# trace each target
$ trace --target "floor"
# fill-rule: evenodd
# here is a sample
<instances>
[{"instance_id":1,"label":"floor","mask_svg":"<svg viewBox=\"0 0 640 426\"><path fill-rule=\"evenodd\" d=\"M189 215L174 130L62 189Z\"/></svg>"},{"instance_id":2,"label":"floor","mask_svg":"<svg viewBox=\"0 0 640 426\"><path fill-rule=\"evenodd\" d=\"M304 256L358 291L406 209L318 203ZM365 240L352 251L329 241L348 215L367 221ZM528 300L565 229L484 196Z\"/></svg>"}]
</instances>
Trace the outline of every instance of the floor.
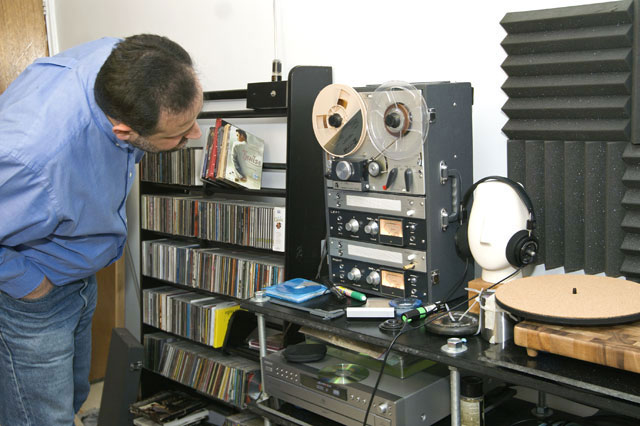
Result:
<instances>
[{"instance_id":1,"label":"floor","mask_svg":"<svg viewBox=\"0 0 640 426\"><path fill-rule=\"evenodd\" d=\"M84 426L80 419L84 413L85 414L91 411L99 409L101 401L103 387L104 381L100 381L92 384L91 386L89 395L87 399L76 415L74 425L77 426Z\"/></svg>"}]
</instances>

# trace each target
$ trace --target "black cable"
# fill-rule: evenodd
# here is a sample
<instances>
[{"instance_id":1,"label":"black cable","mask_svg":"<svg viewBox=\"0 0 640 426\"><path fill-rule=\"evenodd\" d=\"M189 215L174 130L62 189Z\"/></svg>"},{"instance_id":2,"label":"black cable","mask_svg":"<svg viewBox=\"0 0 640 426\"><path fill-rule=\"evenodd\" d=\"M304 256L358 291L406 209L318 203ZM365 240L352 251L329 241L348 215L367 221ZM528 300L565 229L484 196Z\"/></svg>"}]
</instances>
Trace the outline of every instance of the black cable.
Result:
<instances>
[{"instance_id":1,"label":"black cable","mask_svg":"<svg viewBox=\"0 0 640 426\"><path fill-rule=\"evenodd\" d=\"M321 253L321 257L315 277L316 280L318 280L320 276L323 265L325 260L327 256L327 239L323 240L324 244L322 246Z\"/></svg>"},{"instance_id":2,"label":"black cable","mask_svg":"<svg viewBox=\"0 0 640 426\"><path fill-rule=\"evenodd\" d=\"M388 357L391 352L391 349L397 340L401 335L414 328L409 325L410 323L406 322L403 327L394 338L391 342L386 351L382 363L378 376L371 394L370 398L364 418L363 426L366 426L367 420L373 401L376 392L380 382L383 375L384 370Z\"/></svg>"},{"instance_id":3,"label":"black cable","mask_svg":"<svg viewBox=\"0 0 640 426\"><path fill-rule=\"evenodd\" d=\"M445 303L449 302L449 299L457 290L464 282L468 269L470 263L469 258L465 258L465 266L464 271L461 277L452 288L448 294L441 300Z\"/></svg>"},{"instance_id":4,"label":"black cable","mask_svg":"<svg viewBox=\"0 0 640 426\"><path fill-rule=\"evenodd\" d=\"M384 356L377 380L371 393L370 399L365 414L362 426L367 426L367 420L373 401L375 395L383 374L386 362L393 346L399 337L408 331L419 328L409 326L410 322L406 322L398 334L393 338L385 352L385 356ZM480 295L475 295L470 297L444 312L432 315L425 320L420 327L422 327L430 323L447 315L451 311L462 305L467 303L479 296ZM488 287L487 290L492 288L510 278L522 270L519 268L504 278Z\"/></svg>"}]
</instances>

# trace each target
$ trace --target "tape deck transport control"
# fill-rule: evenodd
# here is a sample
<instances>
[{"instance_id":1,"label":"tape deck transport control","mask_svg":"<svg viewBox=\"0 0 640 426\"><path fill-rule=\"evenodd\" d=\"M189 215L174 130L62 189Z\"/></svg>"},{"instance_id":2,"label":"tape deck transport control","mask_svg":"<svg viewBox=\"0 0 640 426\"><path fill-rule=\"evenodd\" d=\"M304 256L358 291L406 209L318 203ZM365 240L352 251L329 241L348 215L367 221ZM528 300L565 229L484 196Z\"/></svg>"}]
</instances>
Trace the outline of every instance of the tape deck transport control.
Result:
<instances>
[{"instance_id":1,"label":"tape deck transport control","mask_svg":"<svg viewBox=\"0 0 640 426\"><path fill-rule=\"evenodd\" d=\"M346 85L332 84L323 88L315 99L312 115L312 125L317 140L324 151L325 192L329 273L332 283L387 297L417 297L430 302L443 299L465 272L465 261L457 255L454 242L461 196L473 181L471 112L473 91L469 83L409 83L393 81L380 85L354 89ZM464 280L471 279L473 266L468 266ZM461 287L453 296L464 294Z\"/></svg>"}]
</instances>

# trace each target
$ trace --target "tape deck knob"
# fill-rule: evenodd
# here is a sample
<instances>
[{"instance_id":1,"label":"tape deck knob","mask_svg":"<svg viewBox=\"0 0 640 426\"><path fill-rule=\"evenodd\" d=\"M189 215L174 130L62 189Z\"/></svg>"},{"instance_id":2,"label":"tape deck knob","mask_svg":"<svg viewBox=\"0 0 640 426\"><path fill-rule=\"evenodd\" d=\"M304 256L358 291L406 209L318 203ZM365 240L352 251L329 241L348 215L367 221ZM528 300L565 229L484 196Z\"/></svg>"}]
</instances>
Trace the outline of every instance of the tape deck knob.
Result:
<instances>
[{"instance_id":1,"label":"tape deck knob","mask_svg":"<svg viewBox=\"0 0 640 426\"><path fill-rule=\"evenodd\" d=\"M342 160L337 163L335 171L337 177L341 180L348 180L354 173L354 169L351 163L347 161Z\"/></svg>"},{"instance_id":2,"label":"tape deck knob","mask_svg":"<svg viewBox=\"0 0 640 426\"><path fill-rule=\"evenodd\" d=\"M345 229L350 232L355 233L357 233L359 229L359 223L357 219L352 218L352 219L348 221L345 225Z\"/></svg>"},{"instance_id":3,"label":"tape deck knob","mask_svg":"<svg viewBox=\"0 0 640 426\"><path fill-rule=\"evenodd\" d=\"M354 282L355 282L359 281L362 276L360 271L359 269L354 267L349 271L347 275L348 279Z\"/></svg>"},{"instance_id":4,"label":"tape deck knob","mask_svg":"<svg viewBox=\"0 0 640 426\"><path fill-rule=\"evenodd\" d=\"M379 412L383 414L387 412L389 408L389 404L385 402L386 403L381 403L378 407Z\"/></svg>"},{"instance_id":5,"label":"tape deck knob","mask_svg":"<svg viewBox=\"0 0 640 426\"><path fill-rule=\"evenodd\" d=\"M369 234L373 236L377 235L379 230L379 227L376 221L370 221L364 228L365 233Z\"/></svg>"},{"instance_id":6,"label":"tape deck knob","mask_svg":"<svg viewBox=\"0 0 640 426\"><path fill-rule=\"evenodd\" d=\"M367 283L371 285L376 285L380 284L380 275L377 271L373 271L367 276L366 281Z\"/></svg>"},{"instance_id":7,"label":"tape deck knob","mask_svg":"<svg viewBox=\"0 0 640 426\"><path fill-rule=\"evenodd\" d=\"M381 169L380 164L374 161L370 161L372 162L368 163L367 168L369 175L374 177L379 176L381 172Z\"/></svg>"}]
</instances>

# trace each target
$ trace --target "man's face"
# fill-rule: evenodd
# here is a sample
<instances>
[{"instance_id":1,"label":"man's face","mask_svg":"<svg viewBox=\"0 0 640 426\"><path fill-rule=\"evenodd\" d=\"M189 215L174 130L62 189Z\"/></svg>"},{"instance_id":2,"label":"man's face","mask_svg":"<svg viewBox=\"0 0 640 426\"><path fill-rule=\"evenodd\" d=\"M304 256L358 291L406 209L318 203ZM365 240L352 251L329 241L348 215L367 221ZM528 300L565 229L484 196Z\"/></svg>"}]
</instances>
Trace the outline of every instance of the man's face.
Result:
<instances>
[{"instance_id":1,"label":"man's face","mask_svg":"<svg viewBox=\"0 0 640 426\"><path fill-rule=\"evenodd\" d=\"M133 146L147 152L151 152L174 151L183 148L187 143L189 139L196 139L201 137L202 133L196 120L198 115L202 108L203 102L202 95L193 103L192 109L181 114L173 114L162 111L158 120L157 131L153 134L146 137L140 136L136 131L127 142Z\"/></svg>"}]
</instances>

